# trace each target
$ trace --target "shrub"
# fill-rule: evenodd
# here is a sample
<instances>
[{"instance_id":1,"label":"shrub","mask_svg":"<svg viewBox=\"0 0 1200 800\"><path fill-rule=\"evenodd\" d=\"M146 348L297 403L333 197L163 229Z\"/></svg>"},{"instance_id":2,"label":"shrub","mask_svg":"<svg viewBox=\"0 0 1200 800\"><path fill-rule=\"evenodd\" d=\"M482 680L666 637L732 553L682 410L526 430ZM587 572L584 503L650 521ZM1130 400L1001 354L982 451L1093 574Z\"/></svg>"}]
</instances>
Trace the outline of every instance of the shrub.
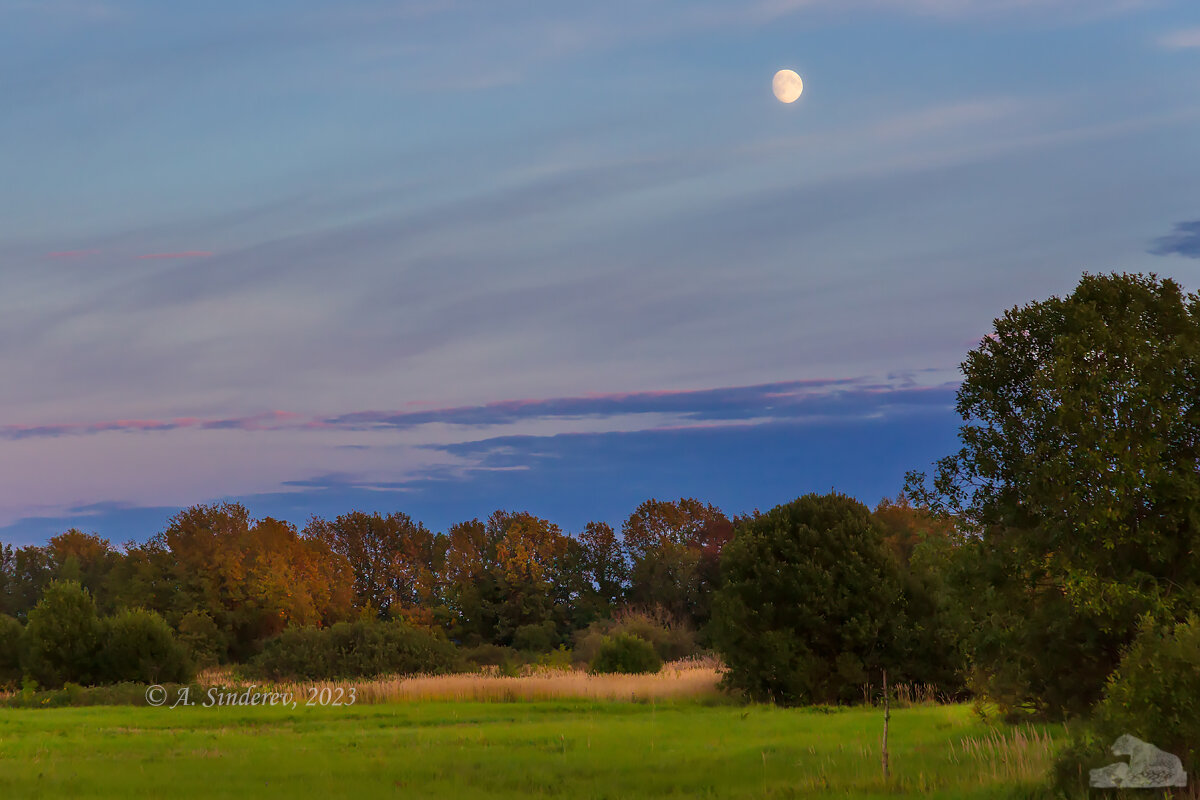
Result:
<instances>
[{"instance_id":1,"label":"shrub","mask_svg":"<svg viewBox=\"0 0 1200 800\"><path fill-rule=\"evenodd\" d=\"M12 617L0 613L0 688L16 686L20 681L22 675L20 661L20 647L23 627L19 621Z\"/></svg>"},{"instance_id":2,"label":"shrub","mask_svg":"<svg viewBox=\"0 0 1200 800\"><path fill-rule=\"evenodd\" d=\"M651 643L662 661L671 661L695 655L697 651L696 634L688 624L679 622L659 608L651 612L636 610L627 610L619 612L616 619L594 622L588 628L575 632L575 661L589 663L595 658L605 638L620 634L630 634Z\"/></svg>"},{"instance_id":3,"label":"shrub","mask_svg":"<svg viewBox=\"0 0 1200 800\"><path fill-rule=\"evenodd\" d=\"M187 649L191 659L196 666L201 668L214 666L224 659L227 648L226 637L208 612L196 609L182 617L177 627L177 638Z\"/></svg>"},{"instance_id":4,"label":"shrub","mask_svg":"<svg viewBox=\"0 0 1200 800\"><path fill-rule=\"evenodd\" d=\"M650 643L638 637L628 634L618 634L615 636L606 638L601 645L597 654L590 664L589 671L594 674L615 673L631 674L656 673L662 668L662 661Z\"/></svg>"},{"instance_id":5,"label":"shrub","mask_svg":"<svg viewBox=\"0 0 1200 800\"><path fill-rule=\"evenodd\" d=\"M1145 624L1108 683L1105 696L1095 712L1100 732L1113 738L1126 732L1177 755L1184 761L1185 769L1194 776L1200 768L1200 617L1192 613L1186 620L1173 626L1161 627Z\"/></svg>"},{"instance_id":6,"label":"shrub","mask_svg":"<svg viewBox=\"0 0 1200 800\"><path fill-rule=\"evenodd\" d=\"M253 664L255 671L272 678L334 679L394 674L442 673L452 671L459 662L457 650L443 635L413 627L401 621L386 622L359 620L354 622L337 624L325 629L292 628L269 640Z\"/></svg>"},{"instance_id":7,"label":"shrub","mask_svg":"<svg viewBox=\"0 0 1200 800\"><path fill-rule=\"evenodd\" d=\"M475 667L497 667L501 674L517 674L522 663L521 655L511 647L492 644L482 644L462 651L462 656L467 665Z\"/></svg>"},{"instance_id":8,"label":"shrub","mask_svg":"<svg viewBox=\"0 0 1200 800\"><path fill-rule=\"evenodd\" d=\"M330 676L336 673L332 651L332 641L326 630L309 627L290 627L266 642L262 651L252 662L253 671L271 678L307 678L316 679Z\"/></svg>"},{"instance_id":9,"label":"shrub","mask_svg":"<svg viewBox=\"0 0 1200 800\"><path fill-rule=\"evenodd\" d=\"M193 668L185 646L176 639L170 627L161 616L154 612L139 609L122 611L113 616L101 620L101 644L97 661L97 681L107 683L131 682L144 684L183 683L192 680Z\"/></svg>"},{"instance_id":10,"label":"shrub","mask_svg":"<svg viewBox=\"0 0 1200 800\"><path fill-rule=\"evenodd\" d=\"M519 650L540 653L547 653L555 649L560 642L556 626L553 621L548 620L541 623L524 625L517 628L513 635L513 647Z\"/></svg>"},{"instance_id":11,"label":"shrub","mask_svg":"<svg viewBox=\"0 0 1200 800\"><path fill-rule=\"evenodd\" d=\"M538 655L535 663L538 668L561 671L570 671L573 667L573 651L566 647L562 645L548 652Z\"/></svg>"},{"instance_id":12,"label":"shrub","mask_svg":"<svg viewBox=\"0 0 1200 800\"><path fill-rule=\"evenodd\" d=\"M752 699L786 704L843 702L861 698L861 685L895 663L895 634L903 619L899 567L889 552L865 505L837 493L822 496L810 494L745 522L723 552L721 565L724 584L714 598L711 637L727 668L725 686L747 693ZM895 682L909 679L890 668Z\"/></svg>"},{"instance_id":13,"label":"shrub","mask_svg":"<svg viewBox=\"0 0 1200 800\"><path fill-rule=\"evenodd\" d=\"M57 688L68 682L80 684L92 683L95 676L100 627L92 597L79 583L71 581L53 581L47 587L38 603L29 613L22 639L23 665L26 675L42 687Z\"/></svg>"},{"instance_id":14,"label":"shrub","mask_svg":"<svg viewBox=\"0 0 1200 800\"><path fill-rule=\"evenodd\" d=\"M1138 634L1108 682L1103 699L1094 710L1091 720L1060 754L1056 762L1055 779L1060 790L1067 792L1085 789L1089 770L1116 761L1108 749L1120 735L1130 734L1178 756L1191 777L1200 769L1200 617L1192 613L1184 622L1162 627L1144 619Z\"/></svg>"},{"instance_id":15,"label":"shrub","mask_svg":"<svg viewBox=\"0 0 1200 800\"><path fill-rule=\"evenodd\" d=\"M1092 726L1085 726L1074 731L1070 740L1057 751L1051 776L1052 785L1059 797L1084 798L1089 796L1089 771L1118 761L1109 749L1116 737L1105 742L1099 736Z\"/></svg>"}]
</instances>

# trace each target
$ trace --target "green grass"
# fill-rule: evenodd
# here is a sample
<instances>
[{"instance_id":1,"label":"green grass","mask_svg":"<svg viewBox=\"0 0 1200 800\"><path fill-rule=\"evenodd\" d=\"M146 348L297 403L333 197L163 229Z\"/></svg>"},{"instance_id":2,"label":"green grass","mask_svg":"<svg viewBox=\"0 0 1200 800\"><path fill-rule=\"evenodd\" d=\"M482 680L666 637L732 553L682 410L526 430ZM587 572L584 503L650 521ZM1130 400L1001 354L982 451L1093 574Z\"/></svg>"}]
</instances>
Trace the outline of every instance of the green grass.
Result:
<instances>
[{"instance_id":1,"label":"green grass","mask_svg":"<svg viewBox=\"0 0 1200 800\"><path fill-rule=\"evenodd\" d=\"M918 707L892 711L890 745L893 779L886 785L880 774L878 746L883 717L874 708L822 711L677 703L664 705L564 702L560 703L412 703L341 708L158 708L104 707L0 710L0 797L235 798L265 796L289 798L496 798L775 797L894 797L900 794L962 798L1007 797L1033 784L1029 775L1040 771L1037 751L981 744L1012 739L1012 729L984 726L964 706Z\"/></svg>"}]
</instances>

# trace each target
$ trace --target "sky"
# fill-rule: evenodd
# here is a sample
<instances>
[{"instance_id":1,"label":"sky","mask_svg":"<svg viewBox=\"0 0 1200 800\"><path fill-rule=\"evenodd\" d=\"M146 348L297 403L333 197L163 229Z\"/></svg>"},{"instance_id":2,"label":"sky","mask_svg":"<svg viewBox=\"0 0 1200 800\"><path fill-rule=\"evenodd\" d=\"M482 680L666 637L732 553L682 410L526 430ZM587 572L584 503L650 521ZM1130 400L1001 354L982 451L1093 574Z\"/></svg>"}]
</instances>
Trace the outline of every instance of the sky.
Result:
<instances>
[{"instance_id":1,"label":"sky","mask_svg":"<svg viewBox=\"0 0 1200 800\"><path fill-rule=\"evenodd\" d=\"M904 475L955 449L958 365L1007 308L1071 291L1083 272L1148 271L1200 288L1200 5L1190 0L622 0L599 4L549 2L108 2L104 0L0 0L0 533L0 543L33 544L74 526L120 542L145 540L183 506L228 500L295 523L354 510L404 511L436 530L501 508L533 511L577 532L589 519L618 523L644 499L696 496L734 515L834 488L872 504L901 490ZM794 105L775 100L770 81L779 68L796 69L806 88Z\"/></svg>"}]
</instances>

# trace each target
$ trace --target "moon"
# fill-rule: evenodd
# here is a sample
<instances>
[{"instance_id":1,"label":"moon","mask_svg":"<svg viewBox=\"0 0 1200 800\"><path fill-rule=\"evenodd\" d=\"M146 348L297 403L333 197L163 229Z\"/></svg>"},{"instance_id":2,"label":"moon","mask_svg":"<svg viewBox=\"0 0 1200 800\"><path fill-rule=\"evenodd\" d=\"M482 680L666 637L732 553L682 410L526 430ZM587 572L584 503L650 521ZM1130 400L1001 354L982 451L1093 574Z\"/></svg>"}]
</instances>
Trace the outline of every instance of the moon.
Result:
<instances>
[{"instance_id":1,"label":"moon","mask_svg":"<svg viewBox=\"0 0 1200 800\"><path fill-rule=\"evenodd\" d=\"M778 100L784 103L793 103L801 96L803 89L803 82L801 78L795 71L788 69L781 69L774 75L772 87L774 94Z\"/></svg>"}]
</instances>

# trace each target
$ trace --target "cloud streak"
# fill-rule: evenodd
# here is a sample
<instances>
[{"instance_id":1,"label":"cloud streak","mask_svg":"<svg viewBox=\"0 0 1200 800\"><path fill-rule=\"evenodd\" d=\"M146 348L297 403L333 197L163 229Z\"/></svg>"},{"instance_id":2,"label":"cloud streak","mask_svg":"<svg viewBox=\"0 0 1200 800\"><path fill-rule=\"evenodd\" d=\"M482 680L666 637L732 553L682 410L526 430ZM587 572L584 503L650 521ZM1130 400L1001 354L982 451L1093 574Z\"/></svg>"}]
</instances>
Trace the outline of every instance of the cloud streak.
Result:
<instances>
[{"instance_id":1,"label":"cloud streak","mask_svg":"<svg viewBox=\"0 0 1200 800\"><path fill-rule=\"evenodd\" d=\"M646 429L664 430L703 427L724 424L756 424L764 420L841 419L892 416L916 408L950 407L953 403L953 385L919 387L872 382L864 379L819 379L693 390L592 394L570 397L507 400L478 405L421 409L360 411L330 416L314 416L278 410L256 415L222 418L121 419L95 422L0 426L0 439L15 440L115 433L151 433L188 429L210 431L256 431L338 430L347 431L411 430L428 424L472 428L511 426L545 420L574 420L645 416L653 419ZM662 418L674 420L663 426Z\"/></svg>"},{"instance_id":2,"label":"cloud streak","mask_svg":"<svg viewBox=\"0 0 1200 800\"><path fill-rule=\"evenodd\" d=\"M1159 40L1159 44L1162 48L1172 50L1196 48L1200 48L1200 27L1194 28L1182 29L1163 35Z\"/></svg>"},{"instance_id":3,"label":"cloud streak","mask_svg":"<svg viewBox=\"0 0 1200 800\"><path fill-rule=\"evenodd\" d=\"M1177 255L1190 258L1200 259L1200 220L1178 222L1171 233L1155 240L1153 245L1148 252L1155 255Z\"/></svg>"}]
</instances>

